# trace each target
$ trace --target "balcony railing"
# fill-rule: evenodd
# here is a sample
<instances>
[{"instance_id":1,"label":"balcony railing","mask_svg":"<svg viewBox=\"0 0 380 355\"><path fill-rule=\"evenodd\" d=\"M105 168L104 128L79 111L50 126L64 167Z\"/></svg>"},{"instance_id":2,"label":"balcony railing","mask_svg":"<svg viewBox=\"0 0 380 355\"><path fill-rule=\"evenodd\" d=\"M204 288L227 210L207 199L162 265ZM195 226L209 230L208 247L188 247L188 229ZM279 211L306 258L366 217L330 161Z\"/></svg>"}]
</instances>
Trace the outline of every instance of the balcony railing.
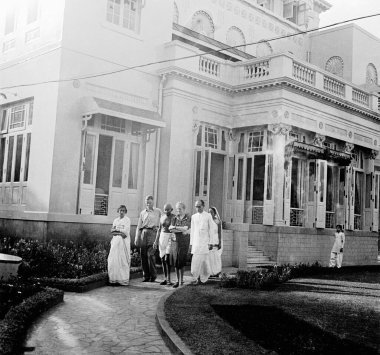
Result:
<instances>
[{"instance_id":1,"label":"balcony railing","mask_svg":"<svg viewBox=\"0 0 380 355\"><path fill-rule=\"evenodd\" d=\"M302 227L304 224L304 209L294 208L290 208L290 226L298 226Z\"/></svg>"},{"instance_id":2,"label":"balcony railing","mask_svg":"<svg viewBox=\"0 0 380 355\"><path fill-rule=\"evenodd\" d=\"M282 80L288 78L300 83L305 87L309 86L311 90L316 90L330 96L334 96L338 99L347 101L349 103L361 106L364 108L379 112L378 95L367 92L347 81L306 62L301 61L288 54L278 54L267 57L251 59L241 62L234 62L220 60L216 60L213 56L205 54L205 55L190 57L197 53L194 48L177 41L173 41L166 46L167 56L172 59L170 66L170 71L174 67L179 70L205 76L205 80L212 78L220 83L221 86L239 90L241 86L243 88L250 84L267 83L280 79ZM185 60L177 60L175 59L191 56ZM164 74L166 64L164 64L161 70Z\"/></svg>"},{"instance_id":3,"label":"balcony railing","mask_svg":"<svg viewBox=\"0 0 380 355\"><path fill-rule=\"evenodd\" d=\"M310 85L315 86L315 70L310 69L306 66L296 62L293 62L293 78L306 83Z\"/></svg>"}]
</instances>

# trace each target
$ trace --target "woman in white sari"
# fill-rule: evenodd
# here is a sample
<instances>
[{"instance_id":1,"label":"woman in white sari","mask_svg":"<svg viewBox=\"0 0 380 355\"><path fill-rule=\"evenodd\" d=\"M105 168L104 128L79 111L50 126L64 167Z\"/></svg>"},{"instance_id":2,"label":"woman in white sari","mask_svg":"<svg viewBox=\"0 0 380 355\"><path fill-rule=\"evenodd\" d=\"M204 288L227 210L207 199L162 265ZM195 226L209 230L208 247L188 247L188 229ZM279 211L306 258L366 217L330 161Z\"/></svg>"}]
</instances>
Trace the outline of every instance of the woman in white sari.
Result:
<instances>
[{"instance_id":1,"label":"woman in white sari","mask_svg":"<svg viewBox=\"0 0 380 355\"><path fill-rule=\"evenodd\" d=\"M209 209L209 213L211 214L213 220L212 227L212 233L211 240L212 248L209 253L209 258L211 270L211 277L217 277L222 270L222 266L221 257L223 244L222 237L222 222L218 212L215 207L211 206Z\"/></svg>"},{"instance_id":2,"label":"woman in white sari","mask_svg":"<svg viewBox=\"0 0 380 355\"><path fill-rule=\"evenodd\" d=\"M130 219L126 216L127 210L126 205L120 205L117 211L119 213L119 217L114 220L111 230L113 237L111 241L111 246L108 258L108 269L109 283L115 285L119 284L125 286L129 285L130 271Z\"/></svg>"}]
</instances>

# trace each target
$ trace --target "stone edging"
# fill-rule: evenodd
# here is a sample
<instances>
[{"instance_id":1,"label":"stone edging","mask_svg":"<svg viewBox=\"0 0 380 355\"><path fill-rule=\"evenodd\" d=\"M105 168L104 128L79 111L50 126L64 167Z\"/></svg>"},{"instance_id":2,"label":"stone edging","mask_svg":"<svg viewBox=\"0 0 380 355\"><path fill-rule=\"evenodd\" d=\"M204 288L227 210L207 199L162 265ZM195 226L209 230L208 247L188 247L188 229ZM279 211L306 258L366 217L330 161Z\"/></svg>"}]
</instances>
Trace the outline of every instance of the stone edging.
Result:
<instances>
[{"instance_id":1,"label":"stone edging","mask_svg":"<svg viewBox=\"0 0 380 355\"><path fill-rule=\"evenodd\" d=\"M162 337L166 344L174 354L187 355L194 355L191 351L187 346L180 338L177 334L171 327L166 319L165 315L164 306L167 299L174 291L168 293L161 297L157 307L156 318L156 323Z\"/></svg>"}]
</instances>

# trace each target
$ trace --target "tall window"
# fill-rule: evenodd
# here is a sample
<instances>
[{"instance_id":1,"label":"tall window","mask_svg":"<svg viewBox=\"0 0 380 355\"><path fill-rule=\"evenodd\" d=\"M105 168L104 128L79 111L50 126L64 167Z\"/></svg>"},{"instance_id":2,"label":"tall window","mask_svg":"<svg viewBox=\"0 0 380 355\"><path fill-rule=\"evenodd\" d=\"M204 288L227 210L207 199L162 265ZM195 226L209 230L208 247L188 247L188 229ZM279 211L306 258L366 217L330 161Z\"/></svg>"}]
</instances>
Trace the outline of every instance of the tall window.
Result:
<instances>
[{"instance_id":1,"label":"tall window","mask_svg":"<svg viewBox=\"0 0 380 355\"><path fill-rule=\"evenodd\" d=\"M5 23L4 35L7 35L14 32L15 31L16 21L16 15L15 8L13 7L8 10L6 14Z\"/></svg>"},{"instance_id":2,"label":"tall window","mask_svg":"<svg viewBox=\"0 0 380 355\"><path fill-rule=\"evenodd\" d=\"M38 4L39 0L28 0L27 5L28 3L27 14L27 24L33 23L33 22L37 21L38 17Z\"/></svg>"},{"instance_id":3,"label":"tall window","mask_svg":"<svg viewBox=\"0 0 380 355\"><path fill-rule=\"evenodd\" d=\"M27 118L32 114L33 101L24 101L0 107L0 124L2 136L0 140L0 183L4 182L9 183L17 183L28 181L31 137L31 126L28 122Z\"/></svg>"},{"instance_id":4,"label":"tall window","mask_svg":"<svg viewBox=\"0 0 380 355\"><path fill-rule=\"evenodd\" d=\"M283 9L283 17L292 22L300 26L306 24L306 4L300 4L297 2L290 1L292 2L286 1L288 2L284 2Z\"/></svg>"},{"instance_id":5,"label":"tall window","mask_svg":"<svg viewBox=\"0 0 380 355\"><path fill-rule=\"evenodd\" d=\"M141 9L141 0L107 0L107 21L130 30L138 33L140 31Z\"/></svg>"}]
</instances>

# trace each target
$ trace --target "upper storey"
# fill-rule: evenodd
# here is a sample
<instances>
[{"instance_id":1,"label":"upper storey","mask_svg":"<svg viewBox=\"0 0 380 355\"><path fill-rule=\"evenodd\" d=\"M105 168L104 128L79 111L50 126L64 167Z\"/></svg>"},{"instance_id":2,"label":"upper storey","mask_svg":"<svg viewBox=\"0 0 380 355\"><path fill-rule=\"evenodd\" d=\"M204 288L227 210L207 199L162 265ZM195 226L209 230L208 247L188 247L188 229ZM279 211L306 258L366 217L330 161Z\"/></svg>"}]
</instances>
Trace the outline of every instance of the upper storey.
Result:
<instances>
[{"instance_id":1,"label":"upper storey","mask_svg":"<svg viewBox=\"0 0 380 355\"><path fill-rule=\"evenodd\" d=\"M43 48L47 48L61 42L62 35L64 8L64 0L56 0L52 1L46 0L18 0L10 1L0 1L0 65L4 63L20 57L27 56L39 49Z\"/></svg>"},{"instance_id":2,"label":"upper storey","mask_svg":"<svg viewBox=\"0 0 380 355\"><path fill-rule=\"evenodd\" d=\"M230 46L239 46L238 49L253 57L260 57L269 55L273 53L288 52L301 59L306 59L308 46L308 37L302 33L304 30L319 27L319 14L331 7L327 2L318 0L303 0L299 1L287 0L213 0L206 1L198 0L175 0L173 22L178 25L174 27L175 40L180 37L178 30L182 32L182 27L193 30L197 33ZM188 32L187 37L181 36L188 41L192 41ZM282 39L275 39L279 37L286 37ZM201 40L205 41L201 35Z\"/></svg>"}]
</instances>

